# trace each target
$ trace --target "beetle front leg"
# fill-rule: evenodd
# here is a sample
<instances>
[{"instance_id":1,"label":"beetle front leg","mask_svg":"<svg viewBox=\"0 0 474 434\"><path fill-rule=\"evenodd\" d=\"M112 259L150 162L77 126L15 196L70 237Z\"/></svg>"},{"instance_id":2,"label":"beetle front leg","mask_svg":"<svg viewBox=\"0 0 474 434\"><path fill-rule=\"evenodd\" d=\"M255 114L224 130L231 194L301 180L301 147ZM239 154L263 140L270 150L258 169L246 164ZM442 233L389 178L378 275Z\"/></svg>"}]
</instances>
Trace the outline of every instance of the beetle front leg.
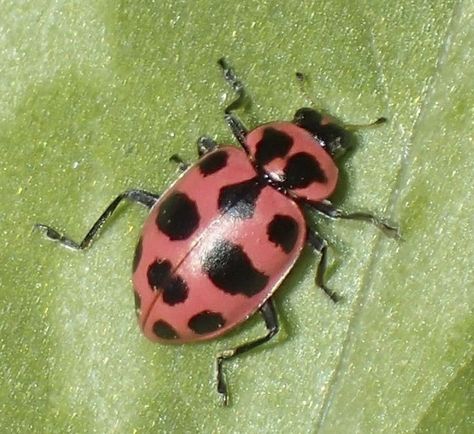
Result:
<instances>
[{"instance_id":1,"label":"beetle front leg","mask_svg":"<svg viewBox=\"0 0 474 434\"><path fill-rule=\"evenodd\" d=\"M243 84L236 75L233 69L223 57L217 62L222 69L224 74L224 78L237 94L237 98L224 109L224 118L230 129L233 134L245 151L249 153L246 141L246 137L248 133L248 130L240 119L234 112L236 110L245 106L248 101L246 90Z\"/></svg>"},{"instance_id":2,"label":"beetle front leg","mask_svg":"<svg viewBox=\"0 0 474 434\"><path fill-rule=\"evenodd\" d=\"M228 405L229 397L227 383L226 383L223 371L223 362L255 348L267 342L279 332L279 323L277 314L271 297L261 306L260 311L263 317L268 333L264 336L253 341L248 342L233 349L226 350L219 354L216 359L217 371L217 387L218 393L222 396L224 405Z\"/></svg>"},{"instance_id":3,"label":"beetle front leg","mask_svg":"<svg viewBox=\"0 0 474 434\"><path fill-rule=\"evenodd\" d=\"M315 280L316 285L322 289L330 298L335 303L341 300L340 296L332 290L326 286L324 276L326 272L327 266L327 242L314 231L308 227L307 230L307 240L311 247L316 251L321 254L321 258L318 264Z\"/></svg>"},{"instance_id":4,"label":"beetle front leg","mask_svg":"<svg viewBox=\"0 0 474 434\"><path fill-rule=\"evenodd\" d=\"M315 209L322 214L328 217L335 219L358 220L368 222L374 225L379 229L387 236L397 239L401 239L399 228L390 224L374 215L366 212L357 212L347 213L333 206L331 202L327 201L319 202L320 203L311 204L311 207Z\"/></svg>"},{"instance_id":5,"label":"beetle front leg","mask_svg":"<svg viewBox=\"0 0 474 434\"><path fill-rule=\"evenodd\" d=\"M247 94L244 86L241 80L237 76L234 70L228 63L225 58L221 58L218 60L218 64L221 68L223 72L224 78L227 82L237 94L237 98L230 104L225 108L225 113L228 114L236 110L245 106L247 101Z\"/></svg>"},{"instance_id":6,"label":"beetle front leg","mask_svg":"<svg viewBox=\"0 0 474 434\"><path fill-rule=\"evenodd\" d=\"M246 141L246 137L248 133L248 131L238 117L233 113L225 113L224 118L230 128L232 133L247 154L251 153L250 152L247 145Z\"/></svg>"},{"instance_id":7,"label":"beetle front leg","mask_svg":"<svg viewBox=\"0 0 474 434\"><path fill-rule=\"evenodd\" d=\"M81 242L77 242L66 236L60 233L53 228L43 224L35 224L34 227L39 230L49 239L58 242L68 248L75 250L86 250L92 243L94 238L108 219L113 213L121 202L126 199L130 201L135 202L150 208L155 204L159 197L158 195L141 190L129 190L115 197L113 202L109 205L87 233Z\"/></svg>"}]
</instances>

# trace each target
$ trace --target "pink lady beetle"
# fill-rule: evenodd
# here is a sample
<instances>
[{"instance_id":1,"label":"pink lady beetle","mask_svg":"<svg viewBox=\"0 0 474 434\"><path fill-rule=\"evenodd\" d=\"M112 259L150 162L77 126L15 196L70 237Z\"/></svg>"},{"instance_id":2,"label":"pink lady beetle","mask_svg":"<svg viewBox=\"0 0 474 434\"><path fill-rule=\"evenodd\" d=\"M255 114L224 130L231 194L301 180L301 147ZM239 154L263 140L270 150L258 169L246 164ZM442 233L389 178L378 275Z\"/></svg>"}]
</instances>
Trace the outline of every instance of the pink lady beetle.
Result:
<instances>
[{"instance_id":1,"label":"pink lady beetle","mask_svg":"<svg viewBox=\"0 0 474 434\"><path fill-rule=\"evenodd\" d=\"M198 141L199 161L185 172L162 196L141 190L129 190L119 195L102 214L79 244L48 226L36 225L47 237L73 249L82 250L90 246L95 236L123 199L127 199L151 209L136 248L133 263L133 281L138 321L145 336L151 340L167 343L184 343L211 339L221 335L243 322L257 311L261 313L268 331L264 336L217 355L217 388L226 405L229 397L222 367L223 362L267 342L278 332L279 324L272 298L273 293L291 269L305 244L311 245L321 256L316 275L316 282L334 302L339 298L324 284L327 244L306 222L305 214L315 210L329 217L370 221L389 234L395 235L397 230L370 214L360 212L347 214L333 207L327 199L334 191L338 178L338 169L332 158L338 151L343 151L348 132L311 108L302 108L297 111L292 122L272 122L248 131L234 112L245 103L247 97L243 85L223 58L218 61L226 79L238 96L225 110L225 119L242 149L231 146L218 147L214 141L204 137ZM185 165L178 156L171 157Z\"/></svg>"}]
</instances>

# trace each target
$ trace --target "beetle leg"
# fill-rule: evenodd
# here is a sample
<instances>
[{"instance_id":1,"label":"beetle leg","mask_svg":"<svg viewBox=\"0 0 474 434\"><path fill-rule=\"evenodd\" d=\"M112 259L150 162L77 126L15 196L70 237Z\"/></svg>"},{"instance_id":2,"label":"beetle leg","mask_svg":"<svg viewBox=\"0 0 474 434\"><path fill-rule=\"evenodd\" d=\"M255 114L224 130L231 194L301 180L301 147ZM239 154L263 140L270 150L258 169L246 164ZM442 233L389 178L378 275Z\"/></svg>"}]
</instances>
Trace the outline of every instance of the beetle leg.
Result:
<instances>
[{"instance_id":1,"label":"beetle leg","mask_svg":"<svg viewBox=\"0 0 474 434\"><path fill-rule=\"evenodd\" d=\"M261 306L260 311L263 317L268 333L264 336L241 345L233 349L226 350L219 354L216 359L217 371L217 387L218 393L222 396L224 405L227 405L229 397L227 384L224 377L223 370L223 362L257 347L267 342L279 332L279 323L277 314L271 297Z\"/></svg>"},{"instance_id":2,"label":"beetle leg","mask_svg":"<svg viewBox=\"0 0 474 434\"><path fill-rule=\"evenodd\" d=\"M316 285L322 289L330 298L333 302L337 302L341 300L341 297L336 293L326 286L324 276L326 271L327 265L327 242L314 231L308 227L307 232L307 241L317 252L321 254L321 258L318 264L315 280Z\"/></svg>"},{"instance_id":3,"label":"beetle leg","mask_svg":"<svg viewBox=\"0 0 474 434\"><path fill-rule=\"evenodd\" d=\"M178 164L178 169L183 172L189 168L190 166L190 164L184 161L179 155L180 154L173 154L169 159L169 161Z\"/></svg>"},{"instance_id":4,"label":"beetle leg","mask_svg":"<svg viewBox=\"0 0 474 434\"><path fill-rule=\"evenodd\" d=\"M217 149L219 145L213 139L207 136L201 136L197 141L197 148L198 156L201 157ZM168 160L178 164L179 171L186 171L191 165L185 161L181 158L179 154L173 154Z\"/></svg>"},{"instance_id":5,"label":"beetle leg","mask_svg":"<svg viewBox=\"0 0 474 434\"><path fill-rule=\"evenodd\" d=\"M248 150L245 139L248 133L248 130L238 116L233 112L236 110L245 106L248 102L247 95L243 83L239 80L234 71L224 58L222 58L217 61L223 71L225 79L237 94L237 98L224 109L224 118L235 137L246 152L248 153Z\"/></svg>"},{"instance_id":6,"label":"beetle leg","mask_svg":"<svg viewBox=\"0 0 474 434\"><path fill-rule=\"evenodd\" d=\"M218 145L216 141L211 138L207 136L201 136L197 141L197 146L198 156L201 157L217 149Z\"/></svg>"},{"instance_id":7,"label":"beetle leg","mask_svg":"<svg viewBox=\"0 0 474 434\"><path fill-rule=\"evenodd\" d=\"M218 60L218 64L222 69L224 74L224 78L227 82L237 94L237 98L230 104L226 108L224 112L228 114L240 108L244 107L247 101L247 96L245 88L241 80L239 80L233 69L227 62L225 58L221 58Z\"/></svg>"},{"instance_id":8,"label":"beetle leg","mask_svg":"<svg viewBox=\"0 0 474 434\"><path fill-rule=\"evenodd\" d=\"M159 197L158 195L141 190L129 190L115 197L113 202L109 205L87 233L82 241L79 243L58 232L52 227L42 224L35 224L34 227L42 232L45 236L51 240L56 241L68 248L75 250L85 250L91 245L95 237L106 221L114 212L122 200L126 199L130 201L135 202L150 208L155 204Z\"/></svg>"},{"instance_id":9,"label":"beetle leg","mask_svg":"<svg viewBox=\"0 0 474 434\"><path fill-rule=\"evenodd\" d=\"M246 142L246 138L248 131L238 117L233 113L226 113L224 116L225 120L234 136L247 154L249 154L249 150Z\"/></svg>"},{"instance_id":10,"label":"beetle leg","mask_svg":"<svg viewBox=\"0 0 474 434\"><path fill-rule=\"evenodd\" d=\"M401 239L399 228L390 224L387 222L369 213L361 212L346 213L339 209L335 208L331 202L327 201L311 204L312 207L325 216L335 219L341 219L365 221L373 224L387 236L397 239Z\"/></svg>"}]
</instances>

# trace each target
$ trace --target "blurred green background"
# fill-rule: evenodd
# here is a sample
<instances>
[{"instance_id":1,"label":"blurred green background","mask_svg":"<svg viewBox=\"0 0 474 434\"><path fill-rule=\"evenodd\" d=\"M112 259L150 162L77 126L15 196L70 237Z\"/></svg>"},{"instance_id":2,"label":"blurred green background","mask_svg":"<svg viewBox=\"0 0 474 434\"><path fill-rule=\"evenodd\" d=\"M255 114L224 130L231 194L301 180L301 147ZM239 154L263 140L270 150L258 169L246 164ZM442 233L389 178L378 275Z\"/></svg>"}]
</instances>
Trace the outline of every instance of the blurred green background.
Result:
<instances>
[{"instance_id":1,"label":"blurred green background","mask_svg":"<svg viewBox=\"0 0 474 434\"><path fill-rule=\"evenodd\" d=\"M77 433L406 433L465 433L473 431L472 315L474 280L473 200L473 3L469 1L301 1L216 1L0 0L0 225L3 241L0 263L0 432ZM386 238L368 224L319 220L314 222L331 244L330 286L344 297L344 302L334 306L313 284L317 258L308 248L276 296L283 330L272 343L225 366L233 405L222 409L215 391L213 364L215 353L263 333L263 326L257 317L223 339L210 343L174 347L151 344L141 337L135 322L129 272L133 249L146 212L138 207L122 207L90 252L80 254L64 250L31 230L35 221L51 224L79 240L113 197L131 186L161 192L177 175L177 167L167 160L174 151L193 161L196 137L207 133L220 142L235 142L222 119L222 108L232 95L215 63L222 54L230 60L250 90L254 106L242 115L249 126L277 119L289 119L298 107L310 104L298 87L293 74L299 70L312 78L308 91L315 102L345 122L367 122L383 115L391 120L387 126L358 133L359 147L343 168L343 181L335 202L346 210L367 209L400 223L404 239L401 243Z\"/></svg>"}]
</instances>

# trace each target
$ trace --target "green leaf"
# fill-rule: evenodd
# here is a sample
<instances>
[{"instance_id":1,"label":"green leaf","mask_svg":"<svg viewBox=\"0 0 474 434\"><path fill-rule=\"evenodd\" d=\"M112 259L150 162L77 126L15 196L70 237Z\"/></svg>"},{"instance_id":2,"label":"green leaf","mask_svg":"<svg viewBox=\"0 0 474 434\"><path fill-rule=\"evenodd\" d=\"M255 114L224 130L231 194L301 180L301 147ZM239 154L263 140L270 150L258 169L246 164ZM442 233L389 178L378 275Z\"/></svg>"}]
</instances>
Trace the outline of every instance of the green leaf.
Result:
<instances>
[{"instance_id":1,"label":"green leaf","mask_svg":"<svg viewBox=\"0 0 474 434\"><path fill-rule=\"evenodd\" d=\"M1 230L4 242L0 260L0 432L121 432L200 432L204 433L295 432L349 433L410 432L472 432L472 353L474 265L472 155L474 7L470 1L390 2L376 0L305 2L237 1L24 1L3 0L0 11L0 147ZM262 334L265 329L257 316L225 338L213 342L183 346L162 346L146 342L135 323L128 265L146 212L134 207L122 207L90 251L80 255L45 240L31 229L36 221L50 224L79 240L114 196L132 186L160 192L177 176L177 169L167 158L177 151L188 161L195 159L195 138L208 133L222 143L235 142L224 123L222 109L233 96L215 62L225 54L251 92L253 105L243 116L249 127L276 119L290 119L296 108L314 103L349 123L364 123L383 115L390 119L388 126L358 132L358 149L344 164L335 203L347 210L366 209L400 223L404 241L388 240L373 227L357 222L317 220L318 229L331 244L331 285L345 300L336 306L313 286L317 257L308 249L276 295L283 330L270 344L225 365L233 405L222 409L216 392L213 366L215 353ZM297 70L310 76L309 99L301 93L293 76Z\"/></svg>"}]
</instances>

